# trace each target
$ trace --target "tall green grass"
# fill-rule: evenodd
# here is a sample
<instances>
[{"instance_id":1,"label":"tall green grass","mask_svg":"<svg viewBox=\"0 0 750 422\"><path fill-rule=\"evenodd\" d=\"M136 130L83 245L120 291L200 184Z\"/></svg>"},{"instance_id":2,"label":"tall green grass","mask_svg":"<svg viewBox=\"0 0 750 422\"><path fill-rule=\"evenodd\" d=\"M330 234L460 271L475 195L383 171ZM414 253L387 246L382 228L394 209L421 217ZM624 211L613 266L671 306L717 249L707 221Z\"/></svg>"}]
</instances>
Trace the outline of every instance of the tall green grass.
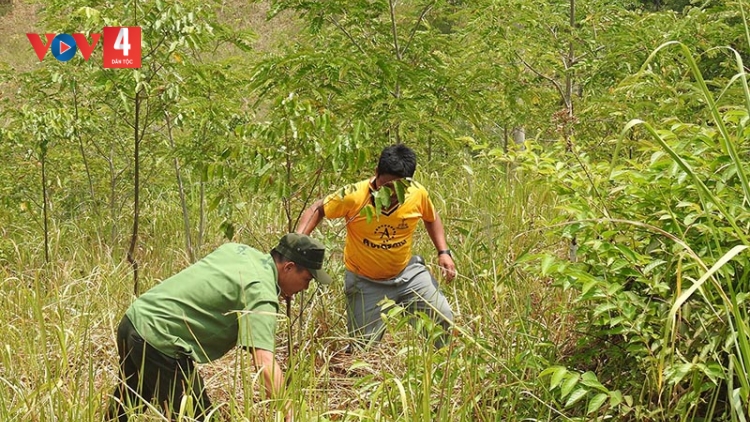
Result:
<instances>
[{"instance_id":1,"label":"tall green grass","mask_svg":"<svg viewBox=\"0 0 750 422\"><path fill-rule=\"evenodd\" d=\"M738 277L728 264L750 246L747 235L747 226L739 227L746 214L740 210L750 201L750 184L746 175L747 159L738 152L738 146L745 140L743 133L744 125L750 115L750 90L742 58L736 50L727 48L735 60L737 73L719 95L723 95L735 83L739 83L745 107L736 109L744 119L734 133L730 132L727 122L733 120L727 111L722 111L705 81L695 58L684 44L673 42L663 44L651 54L644 67L663 49L675 46L679 48L704 99L716 130L719 149L730 159L729 165L738 180L740 196L735 199L740 203L727 202L707 187L703 179L708 175L696 171L671 146L664 135L645 122L636 119L627 125L624 132L629 131L634 125L643 125L651 136L691 180L698 189L704 209L716 209L721 215L713 217L715 230L709 232L713 242L719 246L712 257L713 262L706 263L695 254L691 254L702 269L703 274L686 289L674 297L665 329L669 336L671 351L664 356L672 356L677 348L678 336L676 322L679 318L681 309L698 291L708 306L716 305L725 308L722 316L729 328L725 338L728 348L726 352L729 360L720 365L726 381L727 396L730 403L732 420L747 421L747 405L750 395L750 328L742 285L746 285L747 275ZM740 243L732 247L725 245L725 234L720 232L718 228L725 221L731 228L729 234ZM712 302L704 290L707 280L721 300ZM696 362L685 362L682 368L685 373L695 371ZM718 174L710 182L726 183ZM734 384L736 378L740 385ZM670 363L679 364L679 360Z\"/></svg>"},{"instance_id":2,"label":"tall green grass","mask_svg":"<svg viewBox=\"0 0 750 422\"><path fill-rule=\"evenodd\" d=\"M396 308L384 315L389 331L381 346L367 353L342 355L347 343L342 284L343 266L340 260L341 232L334 229L318 233L334 250L328 266L339 282L326 288L314 288L295 298L289 317L281 318L277 350L289 377L286 399L291 400L300 420L401 421L483 421L558 418L546 403L546 389L540 386L537 375L553 361L568 334L560 315L566 299L546 282L516 266L517 257L547 246L530 226L545 224L553 210L554 199L547 189L518 176L507 176L499 169L475 174L443 170L419 175L429 188L445 222L460 274L456 281L442 286L457 315L451 346L437 351L420 333L440 330L423 316L415 321ZM52 262L46 266L40 256L40 234L34 226L14 228L5 242L1 273L3 345L0 351L0 421L98 421L116 379L115 327L132 298L132 277L117 245L109 245L95 237L97 222L90 219L52 224ZM277 416L276 405L263 399L261 382L244 353L239 351L200 369L218 412L231 420L267 421ZM189 264L182 250L181 226L176 199L164 194L149 205L139 253L148 287ZM279 206L259 198L235 206L239 223L236 239L268 250L288 225ZM425 232L420 235L416 247L436 272L434 252ZM211 233L201 255L222 241L219 233ZM158 414L148 411L143 420L161 420Z\"/></svg>"},{"instance_id":3,"label":"tall green grass","mask_svg":"<svg viewBox=\"0 0 750 422\"><path fill-rule=\"evenodd\" d=\"M726 80L726 85L709 89L694 55L681 43L669 42L656 49L637 75L625 85L634 90L644 78L660 79L651 69L655 57L669 47L678 47L692 78L692 88L702 96L710 122L647 122L639 118L625 125L610 163L592 161L588 155L566 168L552 151L530 156L529 168L559 183L559 203L568 220L556 225L561 236L574 235L580 240L580 263L569 263L548 254L541 262L542 274L552 276L560 286L576 293L571 305L582 324L578 327L586 341L579 344L573 359L543 372L561 407L587 417L614 416L633 419L697 421L721 420L746 421L747 417L750 334L747 308L748 270L747 206L750 190L747 177L747 126L750 94L741 57L734 49L726 49L736 64L736 74ZM576 409L577 400L589 396L587 405ZM631 153L627 159L620 154L626 146ZM604 403L612 407L600 415L599 411ZM571 368L576 362L588 371ZM597 375L612 389L600 384Z\"/></svg>"}]
</instances>

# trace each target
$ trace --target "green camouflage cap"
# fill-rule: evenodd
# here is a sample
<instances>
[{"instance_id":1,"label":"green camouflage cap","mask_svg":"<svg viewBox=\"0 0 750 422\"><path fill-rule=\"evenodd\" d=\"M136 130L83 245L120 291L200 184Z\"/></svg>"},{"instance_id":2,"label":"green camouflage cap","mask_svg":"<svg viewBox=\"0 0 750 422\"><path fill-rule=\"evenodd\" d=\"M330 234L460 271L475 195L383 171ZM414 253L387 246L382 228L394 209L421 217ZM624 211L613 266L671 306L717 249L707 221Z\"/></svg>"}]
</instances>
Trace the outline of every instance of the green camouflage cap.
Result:
<instances>
[{"instance_id":1,"label":"green camouflage cap","mask_svg":"<svg viewBox=\"0 0 750 422\"><path fill-rule=\"evenodd\" d=\"M281 238L278 244L274 249L282 255L296 264L308 269L318 283L325 285L330 284L332 280L330 276L322 269L325 252L325 246L320 242L307 235L298 233L288 233Z\"/></svg>"}]
</instances>

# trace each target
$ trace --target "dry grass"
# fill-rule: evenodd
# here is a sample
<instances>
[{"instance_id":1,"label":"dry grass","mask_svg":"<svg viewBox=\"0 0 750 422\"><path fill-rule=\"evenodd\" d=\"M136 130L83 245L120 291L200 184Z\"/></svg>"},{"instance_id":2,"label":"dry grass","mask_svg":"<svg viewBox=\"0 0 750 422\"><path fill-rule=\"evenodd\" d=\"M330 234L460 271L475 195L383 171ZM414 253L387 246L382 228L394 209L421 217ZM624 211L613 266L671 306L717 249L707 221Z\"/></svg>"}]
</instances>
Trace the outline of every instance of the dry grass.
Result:
<instances>
[{"instance_id":1,"label":"dry grass","mask_svg":"<svg viewBox=\"0 0 750 422\"><path fill-rule=\"evenodd\" d=\"M15 0L9 5L0 4L0 29L0 99L12 99L17 87L10 78L3 77L2 72L6 71L11 73L22 72L31 70L35 64L39 62L25 34L38 32L36 12L38 6L19 0Z\"/></svg>"},{"instance_id":2,"label":"dry grass","mask_svg":"<svg viewBox=\"0 0 750 422\"><path fill-rule=\"evenodd\" d=\"M219 21L237 29L250 29L258 36L253 46L260 53L277 51L282 43L289 43L299 31L299 24L293 16L286 14L275 18L271 21L267 20L270 6L268 1L254 2L238 1L225 1L218 10Z\"/></svg>"},{"instance_id":3,"label":"dry grass","mask_svg":"<svg viewBox=\"0 0 750 422\"><path fill-rule=\"evenodd\" d=\"M40 31L36 14L38 6L26 1L17 0L13 4L8 13L0 16L0 66L6 66L16 71L26 71L31 69L34 65L39 62L25 34L28 33L36 33Z\"/></svg>"}]
</instances>

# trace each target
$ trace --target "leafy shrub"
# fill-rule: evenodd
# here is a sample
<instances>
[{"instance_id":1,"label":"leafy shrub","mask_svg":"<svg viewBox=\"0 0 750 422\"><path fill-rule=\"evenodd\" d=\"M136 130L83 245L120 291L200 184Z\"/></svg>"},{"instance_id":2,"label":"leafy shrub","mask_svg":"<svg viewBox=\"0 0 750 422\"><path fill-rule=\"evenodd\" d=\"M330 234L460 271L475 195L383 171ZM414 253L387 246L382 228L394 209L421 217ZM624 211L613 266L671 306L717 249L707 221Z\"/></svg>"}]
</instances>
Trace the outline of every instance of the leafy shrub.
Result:
<instances>
[{"instance_id":1,"label":"leafy shrub","mask_svg":"<svg viewBox=\"0 0 750 422\"><path fill-rule=\"evenodd\" d=\"M631 409L628 403L622 408L636 417L653 420L696 419L745 420L745 407L750 397L747 298L750 287L747 255L742 253L748 246L749 215L746 207L750 192L745 170L750 147L746 142L749 106L718 105L686 47L679 45L696 81L695 90L701 93L713 120L697 124L673 120L663 122L661 130L639 120L627 124L610 163L592 161L585 153L572 157L559 150L533 146L515 156L519 171L537 172L555 186L563 205L564 219L551 234L571 240L571 257L551 254L541 258L541 275L553 278L558 286L578 292L572 308L578 319L582 336L570 364L598 372L606 385L615 385L635 398ZM561 384L565 375L572 379L583 379L564 368L551 368L543 374L552 376L551 389ZM731 80L741 87L730 85L722 92L739 89L750 100L740 57L734 53L740 73ZM563 400L573 391L559 391ZM657 49L655 53L677 43L668 43ZM628 158L621 158L624 148L630 153Z\"/></svg>"}]
</instances>

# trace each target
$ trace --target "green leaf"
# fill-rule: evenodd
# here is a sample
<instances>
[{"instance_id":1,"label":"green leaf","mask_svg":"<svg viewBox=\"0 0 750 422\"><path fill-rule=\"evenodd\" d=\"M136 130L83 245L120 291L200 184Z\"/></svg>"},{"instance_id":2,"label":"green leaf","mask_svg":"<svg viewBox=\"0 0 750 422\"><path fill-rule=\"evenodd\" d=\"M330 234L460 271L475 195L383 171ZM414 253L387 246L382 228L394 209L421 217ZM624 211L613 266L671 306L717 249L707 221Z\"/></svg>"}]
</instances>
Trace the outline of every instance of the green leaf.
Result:
<instances>
[{"instance_id":1,"label":"green leaf","mask_svg":"<svg viewBox=\"0 0 750 422\"><path fill-rule=\"evenodd\" d=\"M557 367L550 380L550 390L558 386L562 381L564 377L568 370L564 367L560 366L561 367Z\"/></svg>"},{"instance_id":2,"label":"green leaf","mask_svg":"<svg viewBox=\"0 0 750 422\"><path fill-rule=\"evenodd\" d=\"M394 187L399 203L403 204L405 200L406 184L401 182L402 181L398 181L394 183Z\"/></svg>"},{"instance_id":3,"label":"green leaf","mask_svg":"<svg viewBox=\"0 0 750 422\"><path fill-rule=\"evenodd\" d=\"M541 272L543 276L549 275L554 263L555 263L555 258L551 255L545 255L542 260L541 265Z\"/></svg>"},{"instance_id":4,"label":"green leaf","mask_svg":"<svg viewBox=\"0 0 750 422\"><path fill-rule=\"evenodd\" d=\"M581 289L581 295L585 295L594 287L598 284L599 284L599 280L595 278L590 278L583 286Z\"/></svg>"},{"instance_id":5,"label":"green leaf","mask_svg":"<svg viewBox=\"0 0 750 422\"><path fill-rule=\"evenodd\" d=\"M542 378L551 374L555 372L559 367L560 366L552 366L554 367L549 367L545 369L539 374L539 378Z\"/></svg>"},{"instance_id":6,"label":"green leaf","mask_svg":"<svg viewBox=\"0 0 750 422\"><path fill-rule=\"evenodd\" d=\"M371 206L364 206L360 212L360 216L361 215L365 217L367 222L370 223L375 217L375 209Z\"/></svg>"},{"instance_id":7,"label":"green leaf","mask_svg":"<svg viewBox=\"0 0 750 422\"><path fill-rule=\"evenodd\" d=\"M605 393L599 393L590 400L587 410L587 414L590 414L599 410L606 401L609 396Z\"/></svg>"},{"instance_id":8,"label":"green leaf","mask_svg":"<svg viewBox=\"0 0 750 422\"><path fill-rule=\"evenodd\" d=\"M596 389L603 392L607 392L608 391L598 380L595 374L590 371L586 371L581 377L581 384L582 384L588 387Z\"/></svg>"},{"instance_id":9,"label":"green leaf","mask_svg":"<svg viewBox=\"0 0 750 422\"><path fill-rule=\"evenodd\" d=\"M618 390L614 391L610 391L609 393L610 401L610 406L614 407L617 406L622 403L624 399L623 398L622 393Z\"/></svg>"},{"instance_id":10,"label":"green leaf","mask_svg":"<svg viewBox=\"0 0 750 422\"><path fill-rule=\"evenodd\" d=\"M635 252L631 249L623 245L619 244L615 246L617 247L616 248L621 251L623 255L624 255L628 258L630 262L637 262L637 256Z\"/></svg>"},{"instance_id":11,"label":"green leaf","mask_svg":"<svg viewBox=\"0 0 750 422\"><path fill-rule=\"evenodd\" d=\"M569 373L567 379L563 383L561 387L561 398L564 399L573 389L577 385L579 381L580 375L576 374Z\"/></svg>"},{"instance_id":12,"label":"green leaf","mask_svg":"<svg viewBox=\"0 0 750 422\"><path fill-rule=\"evenodd\" d=\"M593 316L596 317L600 315L613 309L617 309L615 304L605 302L600 304L595 308L593 312Z\"/></svg>"},{"instance_id":13,"label":"green leaf","mask_svg":"<svg viewBox=\"0 0 750 422\"><path fill-rule=\"evenodd\" d=\"M668 368L666 377L669 382L676 384L680 382L687 374L691 372L694 367L694 363L684 363L675 365L670 368Z\"/></svg>"},{"instance_id":14,"label":"green leaf","mask_svg":"<svg viewBox=\"0 0 750 422\"><path fill-rule=\"evenodd\" d=\"M656 259L645 266L643 270L644 275L648 275L653 269L661 265L666 263L666 261L660 259Z\"/></svg>"},{"instance_id":15,"label":"green leaf","mask_svg":"<svg viewBox=\"0 0 750 422\"><path fill-rule=\"evenodd\" d=\"M583 388L579 388L572 393L568 399L564 407L567 408L573 405L579 401L584 397L585 397L588 391L587 390Z\"/></svg>"},{"instance_id":16,"label":"green leaf","mask_svg":"<svg viewBox=\"0 0 750 422\"><path fill-rule=\"evenodd\" d=\"M368 363L363 361L354 361L349 368L350 372L358 369L366 368L366 369L371 367L372 366Z\"/></svg>"}]
</instances>

